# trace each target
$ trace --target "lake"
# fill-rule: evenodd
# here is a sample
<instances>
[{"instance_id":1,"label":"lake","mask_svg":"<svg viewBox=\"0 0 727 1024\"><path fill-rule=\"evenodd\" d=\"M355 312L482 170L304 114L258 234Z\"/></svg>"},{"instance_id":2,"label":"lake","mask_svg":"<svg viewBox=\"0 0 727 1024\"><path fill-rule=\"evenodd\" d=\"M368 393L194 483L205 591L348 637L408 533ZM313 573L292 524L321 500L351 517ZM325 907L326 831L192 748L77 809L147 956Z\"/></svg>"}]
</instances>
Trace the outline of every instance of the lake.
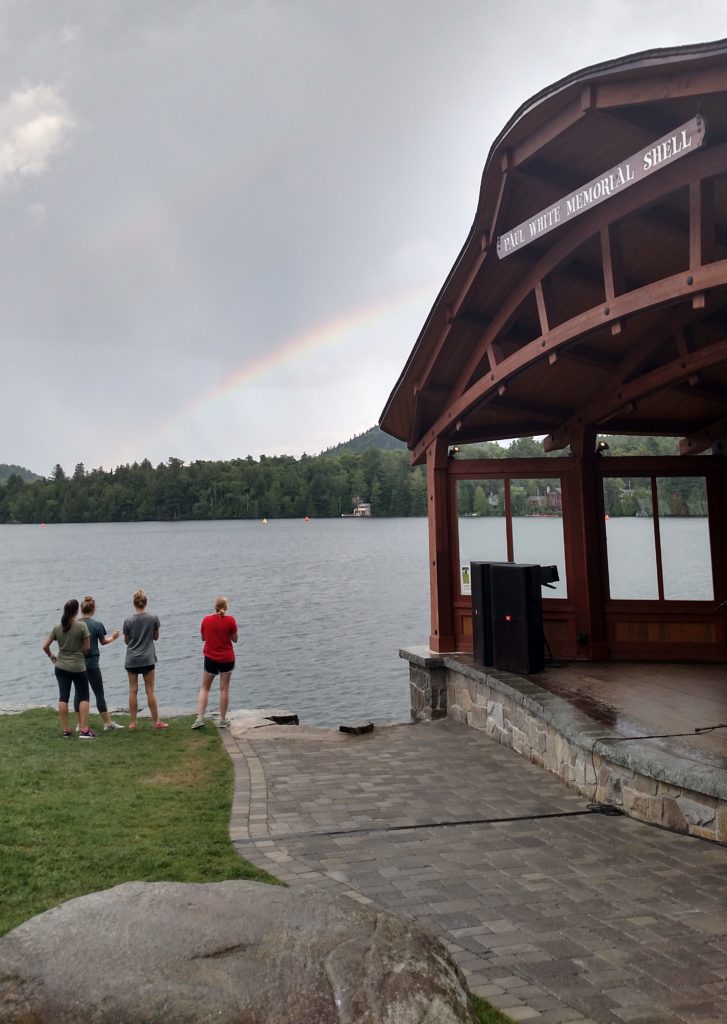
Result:
<instances>
[{"instance_id":1,"label":"lake","mask_svg":"<svg viewBox=\"0 0 727 1024\"><path fill-rule=\"evenodd\" d=\"M287 707L309 724L331 725L362 718L409 720L408 665L397 657L400 646L426 643L429 633L427 526L425 519L378 519L272 520L266 525L248 521L26 526L0 526L0 590L5 611L0 630L0 654L4 668L0 705L56 703L56 679L40 645L60 616L64 600L90 593L97 599L97 616L111 633L131 611L131 594L142 587L149 597L149 610L161 618L156 687L161 709L195 709L202 667L199 621L212 610L215 595L226 594L238 623L237 667L233 675L231 707ZM109 707L128 705L123 638L102 649L101 664Z\"/></svg>"},{"instance_id":2,"label":"lake","mask_svg":"<svg viewBox=\"0 0 727 1024\"><path fill-rule=\"evenodd\" d=\"M0 694L0 707L56 703L56 679L40 646L69 598L91 593L97 600L97 615L111 633L131 611L131 594L141 587L149 595L149 609L161 619L156 686L161 710L194 711L202 664L199 624L219 593L227 596L240 633L232 685L232 707L290 708L305 724L332 725L363 718L409 720L408 665L397 657L400 647L426 644L429 636L428 543L426 519L357 519L243 521L27 526L0 526L0 592L5 610L0 627L0 654L4 668ZM661 519L667 597L712 598L706 519ZM615 597L654 597L653 522L647 518L611 519L607 525L610 570ZM561 520L525 517L514 522L516 560L557 564L562 579L556 594L565 594ZM460 519L463 560L501 560L502 519ZM124 667L123 639L102 649L101 661L109 707L126 707L128 690Z\"/></svg>"}]
</instances>

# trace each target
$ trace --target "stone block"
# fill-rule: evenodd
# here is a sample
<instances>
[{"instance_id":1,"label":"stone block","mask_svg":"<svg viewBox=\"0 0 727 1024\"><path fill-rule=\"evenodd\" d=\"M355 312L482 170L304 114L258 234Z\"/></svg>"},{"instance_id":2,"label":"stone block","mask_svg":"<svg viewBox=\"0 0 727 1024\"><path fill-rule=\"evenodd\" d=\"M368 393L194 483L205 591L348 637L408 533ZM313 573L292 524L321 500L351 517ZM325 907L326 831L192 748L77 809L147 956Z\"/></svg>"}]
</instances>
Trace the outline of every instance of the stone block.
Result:
<instances>
[{"instance_id":1,"label":"stone block","mask_svg":"<svg viewBox=\"0 0 727 1024\"><path fill-rule=\"evenodd\" d=\"M651 795L656 795L658 786L657 780L636 773L633 780L633 788L638 792Z\"/></svg>"},{"instance_id":2,"label":"stone block","mask_svg":"<svg viewBox=\"0 0 727 1024\"><path fill-rule=\"evenodd\" d=\"M716 812L716 802L713 798L703 797L696 798L698 794L693 794L689 797L682 795L676 798L676 802L689 825L691 830L691 826L703 827L714 823Z\"/></svg>"},{"instance_id":3,"label":"stone block","mask_svg":"<svg viewBox=\"0 0 727 1024\"><path fill-rule=\"evenodd\" d=\"M504 726L504 713L503 704L491 701L487 705L487 714L489 719L491 719L497 728L502 729Z\"/></svg>"},{"instance_id":4,"label":"stone block","mask_svg":"<svg viewBox=\"0 0 727 1024\"><path fill-rule=\"evenodd\" d=\"M727 803L721 802L716 809L715 822L715 837L719 842L727 844Z\"/></svg>"},{"instance_id":5,"label":"stone block","mask_svg":"<svg viewBox=\"0 0 727 1024\"><path fill-rule=\"evenodd\" d=\"M696 837L709 840L714 841L716 837L716 833L714 827L702 827L689 825L689 834Z\"/></svg>"},{"instance_id":6,"label":"stone block","mask_svg":"<svg viewBox=\"0 0 727 1024\"><path fill-rule=\"evenodd\" d=\"M646 821L657 823L661 823L661 800L656 799L648 795L630 788L623 790L624 810L636 817Z\"/></svg>"},{"instance_id":7,"label":"stone block","mask_svg":"<svg viewBox=\"0 0 727 1024\"><path fill-rule=\"evenodd\" d=\"M675 797L680 796L682 791L680 787L660 780L657 785L657 793L661 796L671 796Z\"/></svg>"},{"instance_id":8,"label":"stone block","mask_svg":"<svg viewBox=\"0 0 727 1024\"><path fill-rule=\"evenodd\" d=\"M623 805L623 793L624 785L628 785L630 779L621 774L614 766L611 766L604 762L599 772L600 798L601 802L614 805L619 807Z\"/></svg>"},{"instance_id":9,"label":"stone block","mask_svg":"<svg viewBox=\"0 0 727 1024\"><path fill-rule=\"evenodd\" d=\"M472 727L480 731L485 731L487 726L487 712L485 708L475 705L472 708L469 714L469 721Z\"/></svg>"},{"instance_id":10,"label":"stone block","mask_svg":"<svg viewBox=\"0 0 727 1024\"><path fill-rule=\"evenodd\" d=\"M666 827L681 833L687 833L689 830L688 823L675 798L671 797L665 797L662 801L662 824Z\"/></svg>"}]
</instances>

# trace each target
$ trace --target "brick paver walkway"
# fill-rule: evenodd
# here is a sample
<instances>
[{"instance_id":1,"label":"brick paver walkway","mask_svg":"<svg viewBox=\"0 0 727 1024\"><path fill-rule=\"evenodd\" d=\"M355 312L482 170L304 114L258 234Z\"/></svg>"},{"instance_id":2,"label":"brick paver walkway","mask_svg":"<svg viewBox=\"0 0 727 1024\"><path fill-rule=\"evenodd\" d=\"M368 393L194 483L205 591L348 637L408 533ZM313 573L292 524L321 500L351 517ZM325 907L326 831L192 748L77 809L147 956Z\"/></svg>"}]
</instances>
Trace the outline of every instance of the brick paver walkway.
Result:
<instances>
[{"instance_id":1,"label":"brick paver walkway","mask_svg":"<svg viewBox=\"0 0 727 1024\"><path fill-rule=\"evenodd\" d=\"M547 773L467 727L444 721L383 729L353 738L335 732L281 736L281 727L223 736L236 770L231 834L239 854L292 885L343 893L416 919L442 937L467 976L470 987L517 1020L579 1024L610 1022L721 1024L727 1023L727 848L639 824L631 819L589 813L586 802Z\"/></svg>"}]
</instances>

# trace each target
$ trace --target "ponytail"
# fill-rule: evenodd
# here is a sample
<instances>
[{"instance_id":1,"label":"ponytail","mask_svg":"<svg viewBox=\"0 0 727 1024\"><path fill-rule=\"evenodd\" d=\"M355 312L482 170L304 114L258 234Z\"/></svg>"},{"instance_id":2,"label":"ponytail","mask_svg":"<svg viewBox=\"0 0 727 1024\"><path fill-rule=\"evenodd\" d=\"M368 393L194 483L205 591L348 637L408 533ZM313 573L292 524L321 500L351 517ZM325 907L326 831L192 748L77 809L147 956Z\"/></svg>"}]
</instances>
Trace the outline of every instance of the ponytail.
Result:
<instances>
[{"instance_id":1,"label":"ponytail","mask_svg":"<svg viewBox=\"0 0 727 1024\"><path fill-rule=\"evenodd\" d=\"M63 632L68 632L69 629L73 620L77 615L79 610L79 602L75 599L71 599L65 603L61 621Z\"/></svg>"}]
</instances>

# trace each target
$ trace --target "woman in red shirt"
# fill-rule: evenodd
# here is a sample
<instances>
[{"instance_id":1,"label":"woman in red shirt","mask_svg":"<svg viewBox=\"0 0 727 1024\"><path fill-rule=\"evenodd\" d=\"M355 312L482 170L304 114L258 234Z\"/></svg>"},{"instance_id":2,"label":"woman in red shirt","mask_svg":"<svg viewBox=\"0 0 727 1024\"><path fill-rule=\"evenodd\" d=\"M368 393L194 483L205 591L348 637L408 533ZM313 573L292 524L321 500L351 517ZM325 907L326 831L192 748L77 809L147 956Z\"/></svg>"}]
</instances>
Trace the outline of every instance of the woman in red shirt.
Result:
<instances>
[{"instance_id":1,"label":"woman in red shirt","mask_svg":"<svg viewBox=\"0 0 727 1024\"><path fill-rule=\"evenodd\" d=\"M204 660L203 676L198 698L198 716L191 728L198 729L205 725L205 714L211 685L218 672L220 677L220 715L219 728L225 728L230 725L226 717L229 704L229 689L231 674L235 666L235 656L232 644L238 641L237 621L232 616L227 614L228 602L226 597L220 596L215 600L215 612L204 617L201 624L201 636L204 642L203 650Z\"/></svg>"}]
</instances>

